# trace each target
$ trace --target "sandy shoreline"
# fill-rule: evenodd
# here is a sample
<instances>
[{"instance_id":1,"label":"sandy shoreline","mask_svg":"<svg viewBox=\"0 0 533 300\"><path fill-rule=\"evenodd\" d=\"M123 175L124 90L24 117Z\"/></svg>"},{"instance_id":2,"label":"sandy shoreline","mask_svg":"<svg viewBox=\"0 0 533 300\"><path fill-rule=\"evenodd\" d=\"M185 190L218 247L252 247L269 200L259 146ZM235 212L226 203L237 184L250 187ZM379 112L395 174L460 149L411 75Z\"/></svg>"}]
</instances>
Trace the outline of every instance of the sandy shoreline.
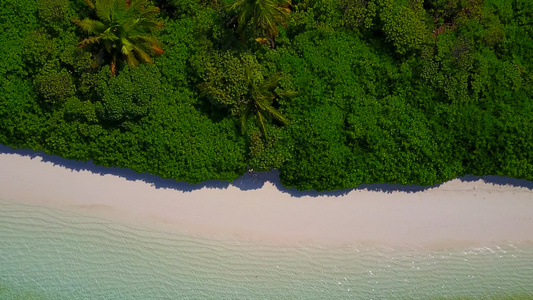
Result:
<instances>
[{"instance_id":1,"label":"sandy shoreline","mask_svg":"<svg viewBox=\"0 0 533 300\"><path fill-rule=\"evenodd\" d=\"M397 245L414 245L428 248L455 245L495 243L505 241L514 243L533 242L533 189L486 183L482 181L464 182L457 179L445 183L438 187L415 193L397 192L386 193L366 190L353 190L341 196L324 195L293 197L288 193L280 191L275 184L266 181L261 188L246 190L231 184L223 188L205 187L192 191L168 188L160 188L144 181L127 179L121 176L90 171L92 164L86 164L88 170L67 168L49 161L43 161L43 155L35 153L31 156L0 151L0 200L55 208L113 220L119 222L209 238L232 239L278 244L300 244L340 245L370 243Z\"/></svg>"}]
</instances>

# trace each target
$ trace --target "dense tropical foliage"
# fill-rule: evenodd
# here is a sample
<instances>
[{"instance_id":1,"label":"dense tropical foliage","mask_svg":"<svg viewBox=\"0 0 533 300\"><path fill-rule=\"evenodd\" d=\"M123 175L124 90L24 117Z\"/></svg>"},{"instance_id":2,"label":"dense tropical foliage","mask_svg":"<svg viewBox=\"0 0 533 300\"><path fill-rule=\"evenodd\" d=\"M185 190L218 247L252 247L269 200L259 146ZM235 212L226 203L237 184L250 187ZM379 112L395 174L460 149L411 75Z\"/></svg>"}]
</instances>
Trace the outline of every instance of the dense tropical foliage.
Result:
<instances>
[{"instance_id":1,"label":"dense tropical foliage","mask_svg":"<svg viewBox=\"0 0 533 300\"><path fill-rule=\"evenodd\" d=\"M291 0L236 0L228 7L230 11L236 12L238 29L244 38L245 27L251 27L255 35L265 36L268 38L262 37L255 38L260 42L266 39L270 42L271 47L275 46L274 40L278 35L278 27L282 25L286 26L290 15L290 10Z\"/></svg>"},{"instance_id":2,"label":"dense tropical foliage","mask_svg":"<svg viewBox=\"0 0 533 300\"><path fill-rule=\"evenodd\" d=\"M111 72L114 76L116 72L116 64L120 58L124 58L129 66L139 66L139 59L144 62L153 63L149 53L162 54L163 52L156 37L152 36L153 32L163 27L163 22L154 20L160 9L156 7L146 7L148 0L85 0L88 6L95 11L95 13L99 20L95 20L88 18L82 20L74 19L73 22L77 24L83 30L94 35L84 39L79 43L80 47L85 47L91 45L97 49L95 60L97 64L106 60L110 61Z\"/></svg>"},{"instance_id":3,"label":"dense tropical foliage","mask_svg":"<svg viewBox=\"0 0 533 300\"><path fill-rule=\"evenodd\" d=\"M325 190L352 187L365 183L433 184L467 174L508 176L533 180L533 2L528 0L321 0L211 0L1 0L0 21L0 144L36 149L78 160L91 160L100 165L125 167L179 180L198 182L210 179L233 180L251 168L262 171L279 169L282 183L292 188Z\"/></svg>"}]
</instances>

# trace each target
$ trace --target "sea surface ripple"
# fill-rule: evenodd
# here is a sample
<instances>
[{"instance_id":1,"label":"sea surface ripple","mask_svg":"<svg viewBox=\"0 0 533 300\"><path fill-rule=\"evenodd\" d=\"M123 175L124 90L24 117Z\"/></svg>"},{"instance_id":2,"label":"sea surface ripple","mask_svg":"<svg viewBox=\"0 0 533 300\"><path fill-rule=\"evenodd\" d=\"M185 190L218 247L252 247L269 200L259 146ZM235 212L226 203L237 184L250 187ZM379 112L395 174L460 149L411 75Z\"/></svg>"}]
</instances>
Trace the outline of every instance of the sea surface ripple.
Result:
<instances>
[{"instance_id":1,"label":"sea surface ripple","mask_svg":"<svg viewBox=\"0 0 533 300\"><path fill-rule=\"evenodd\" d=\"M414 246L393 248L379 245L356 245L340 247L313 245L285 246L263 245L250 242L198 238L117 224L110 221L53 209L15 203L0 200L0 299L247 299L415 299L450 298L491 299L518 295L533 296L533 247L529 244L494 244L485 246L432 250Z\"/></svg>"}]
</instances>

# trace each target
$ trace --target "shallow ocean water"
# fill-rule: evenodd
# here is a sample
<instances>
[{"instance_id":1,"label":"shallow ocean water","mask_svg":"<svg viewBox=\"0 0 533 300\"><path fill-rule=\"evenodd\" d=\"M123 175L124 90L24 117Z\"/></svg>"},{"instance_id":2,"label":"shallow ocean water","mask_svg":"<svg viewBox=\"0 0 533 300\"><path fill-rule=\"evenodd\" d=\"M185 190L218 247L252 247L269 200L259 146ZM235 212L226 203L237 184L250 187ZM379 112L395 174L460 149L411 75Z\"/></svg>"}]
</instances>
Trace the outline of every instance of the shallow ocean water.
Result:
<instances>
[{"instance_id":1,"label":"shallow ocean water","mask_svg":"<svg viewBox=\"0 0 533 300\"><path fill-rule=\"evenodd\" d=\"M260 245L256 243L197 238L118 224L109 221L59 210L4 201L0 201L0 299L276 299L425 299L440 298L497 299L519 295L523 298L533 298L533 245L504 243L436 251L413 246L391 247L375 245L357 245L337 247L315 245L285 246Z\"/></svg>"}]
</instances>

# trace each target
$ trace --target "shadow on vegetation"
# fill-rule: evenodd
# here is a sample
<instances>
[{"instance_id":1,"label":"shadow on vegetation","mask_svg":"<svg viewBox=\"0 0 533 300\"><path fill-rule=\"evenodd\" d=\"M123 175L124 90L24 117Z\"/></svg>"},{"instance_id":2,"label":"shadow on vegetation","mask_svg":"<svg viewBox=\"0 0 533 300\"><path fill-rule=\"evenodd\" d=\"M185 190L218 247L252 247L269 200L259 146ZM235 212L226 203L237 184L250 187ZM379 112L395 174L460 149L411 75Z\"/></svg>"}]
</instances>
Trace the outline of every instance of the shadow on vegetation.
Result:
<instances>
[{"instance_id":1,"label":"shadow on vegetation","mask_svg":"<svg viewBox=\"0 0 533 300\"><path fill-rule=\"evenodd\" d=\"M294 197L340 196L348 194L351 190L364 190L389 193L398 192L415 193L435 188L443 184L438 184L430 186L391 184L363 184L353 189L346 189L320 192L314 191L302 191L292 188L288 188L282 185L279 178L279 172L276 170L268 172L249 172L230 183L225 181L217 180L211 180L196 184L162 178L158 176L145 173L138 173L130 169L115 167L105 167L95 165L92 161L86 162L72 160L53 155L49 155L42 151L36 151L28 149L14 149L0 144L0 154L16 154L33 158L42 158L42 161L51 163L75 171L89 171L96 174L102 175L113 175L121 177L131 181L143 181L157 188L173 189L185 192L190 192L204 188L219 189L226 189L231 185L236 187L243 191L261 189L266 182L271 182L279 191L289 194ZM515 187L522 187L533 190L533 182L523 179L489 175L490 176L477 176L468 175L457 178L465 182L472 182L480 180L497 185L509 185Z\"/></svg>"},{"instance_id":2,"label":"shadow on vegetation","mask_svg":"<svg viewBox=\"0 0 533 300\"><path fill-rule=\"evenodd\" d=\"M521 179L508 177L498 176L493 175L481 176L466 175L466 176L458 178L462 181L467 182L471 182L480 180L480 179L487 183L491 183L495 185L509 185L515 187L520 187L527 188L533 191L533 182L525 179Z\"/></svg>"},{"instance_id":3,"label":"shadow on vegetation","mask_svg":"<svg viewBox=\"0 0 533 300\"><path fill-rule=\"evenodd\" d=\"M0 144L0 153L11 154L16 154L33 158L42 158L42 161L51 163L55 165L61 166L74 171L89 171L96 174L102 175L115 175L131 181L143 181L156 187L157 188L163 188L174 189L186 192L191 192L206 187L211 188L224 189L228 187L231 183L218 180L212 180L197 184L177 181L173 179L167 179L147 173L138 173L130 169L115 167L107 167L96 165L91 161L86 162L73 160L68 159L53 155L49 155L42 151L36 151L29 149L14 149Z\"/></svg>"}]
</instances>

